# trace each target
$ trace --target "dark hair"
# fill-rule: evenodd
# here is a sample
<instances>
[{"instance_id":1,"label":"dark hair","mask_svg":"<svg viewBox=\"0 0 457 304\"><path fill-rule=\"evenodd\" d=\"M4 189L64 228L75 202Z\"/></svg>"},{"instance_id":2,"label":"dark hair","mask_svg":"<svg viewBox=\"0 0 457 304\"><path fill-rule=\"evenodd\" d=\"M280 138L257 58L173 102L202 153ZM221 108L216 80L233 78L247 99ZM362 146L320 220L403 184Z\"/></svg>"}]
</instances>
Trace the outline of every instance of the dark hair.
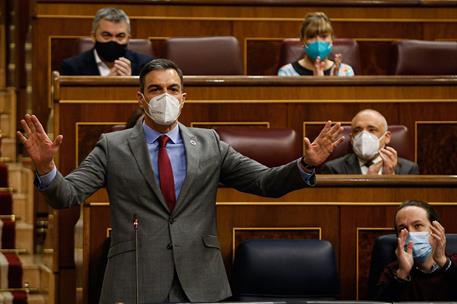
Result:
<instances>
[{"instance_id":1,"label":"dark hair","mask_svg":"<svg viewBox=\"0 0 457 304\"><path fill-rule=\"evenodd\" d=\"M181 82L181 89L183 86L183 74L180 68L172 61L167 59L159 58L158 59L154 59L149 62L145 64L141 71L139 76L140 84L140 92L144 92L145 79L146 75L152 71L159 70L166 70L171 69L175 70L178 74L180 78Z\"/></svg>"},{"instance_id":2,"label":"dark hair","mask_svg":"<svg viewBox=\"0 0 457 304\"><path fill-rule=\"evenodd\" d=\"M421 208L425 210L427 214L427 217L431 224L434 221L438 221L439 219L439 215L434 209L431 205L424 201L416 200L408 200L401 203L401 204L396 211L394 217L394 227L395 231L397 231L396 222L396 217L399 211L404 208L406 207L413 206Z\"/></svg>"}]
</instances>

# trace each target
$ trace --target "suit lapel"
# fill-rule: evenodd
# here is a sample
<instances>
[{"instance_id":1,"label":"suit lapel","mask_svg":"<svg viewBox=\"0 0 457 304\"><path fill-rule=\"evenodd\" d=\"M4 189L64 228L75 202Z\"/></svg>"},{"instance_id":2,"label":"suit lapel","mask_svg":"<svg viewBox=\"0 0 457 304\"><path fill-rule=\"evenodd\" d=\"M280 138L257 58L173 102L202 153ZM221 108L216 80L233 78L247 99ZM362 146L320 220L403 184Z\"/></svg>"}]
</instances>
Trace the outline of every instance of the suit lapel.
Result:
<instances>
[{"instance_id":1,"label":"suit lapel","mask_svg":"<svg viewBox=\"0 0 457 304\"><path fill-rule=\"evenodd\" d=\"M348 175L349 174L362 174L360 166L358 160L357 156L353 153L351 153L345 160L346 167L345 169Z\"/></svg>"},{"instance_id":2,"label":"suit lapel","mask_svg":"<svg viewBox=\"0 0 457 304\"><path fill-rule=\"evenodd\" d=\"M94 53L92 48L91 50L87 51L87 56L85 56L85 60L86 62L85 66L87 67L87 71L89 75L100 75L100 74L95 58Z\"/></svg>"},{"instance_id":3,"label":"suit lapel","mask_svg":"<svg viewBox=\"0 0 457 304\"><path fill-rule=\"evenodd\" d=\"M200 144L190 130L182 124L179 124L179 126L186 154L186 164L187 162L186 176L179 195L174 212L172 213L177 214L185 205L185 200L190 189L195 177L199 163L199 159L198 155L200 150Z\"/></svg>"},{"instance_id":4,"label":"suit lapel","mask_svg":"<svg viewBox=\"0 0 457 304\"><path fill-rule=\"evenodd\" d=\"M157 184L155 179L148 149L147 148L147 144L145 144L145 140L143 128L142 123L137 123L134 128L132 133L128 140L128 144L132 154L136 161L139 169L148 184L163 206L168 210L168 208L159 186Z\"/></svg>"}]
</instances>

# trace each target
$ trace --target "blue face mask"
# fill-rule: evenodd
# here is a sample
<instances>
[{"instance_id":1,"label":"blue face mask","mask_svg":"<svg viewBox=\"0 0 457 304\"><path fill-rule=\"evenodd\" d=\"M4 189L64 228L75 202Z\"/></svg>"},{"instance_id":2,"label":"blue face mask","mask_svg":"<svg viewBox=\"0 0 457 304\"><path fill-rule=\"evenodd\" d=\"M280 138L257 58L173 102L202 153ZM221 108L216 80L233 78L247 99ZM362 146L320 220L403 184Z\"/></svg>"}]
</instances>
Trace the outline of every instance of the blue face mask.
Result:
<instances>
[{"instance_id":1,"label":"blue face mask","mask_svg":"<svg viewBox=\"0 0 457 304\"><path fill-rule=\"evenodd\" d=\"M319 56L321 60L325 59L331 52L333 47L331 46L333 45L329 42L321 41L315 41L304 45L304 50L305 52L308 56L314 62L318 56Z\"/></svg>"},{"instance_id":2,"label":"blue face mask","mask_svg":"<svg viewBox=\"0 0 457 304\"><path fill-rule=\"evenodd\" d=\"M408 237L406 241L405 248L409 242L412 241L413 243L413 255L414 261L419 263L423 263L432 252L432 247L429 242L429 232L409 232Z\"/></svg>"}]
</instances>

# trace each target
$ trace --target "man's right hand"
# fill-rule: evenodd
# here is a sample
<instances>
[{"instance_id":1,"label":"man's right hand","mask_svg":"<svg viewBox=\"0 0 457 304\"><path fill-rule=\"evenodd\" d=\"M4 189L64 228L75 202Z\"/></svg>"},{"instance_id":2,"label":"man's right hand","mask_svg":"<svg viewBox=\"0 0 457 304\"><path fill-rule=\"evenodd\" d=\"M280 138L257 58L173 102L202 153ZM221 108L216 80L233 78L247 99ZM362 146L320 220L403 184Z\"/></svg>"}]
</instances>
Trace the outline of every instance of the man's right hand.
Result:
<instances>
[{"instance_id":1,"label":"man's right hand","mask_svg":"<svg viewBox=\"0 0 457 304\"><path fill-rule=\"evenodd\" d=\"M413 267L414 263L413 256L412 257L413 243L408 241L407 248L405 252L405 244L408 236L408 232L406 229L402 229L399 234L399 236L397 239L397 247L396 252L399 268L397 272L397 276L402 279L406 280L408 277Z\"/></svg>"},{"instance_id":2,"label":"man's right hand","mask_svg":"<svg viewBox=\"0 0 457 304\"><path fill-rule=\"evenodd\" d=\"M63 139L62 135L57 136L54 141L50 139L44 130L41 123L35 115L26 114L24 118L20 121L24 131L24 133L17 131L18 139L21 141L32 160L39 175L44 175L50 172L55 166L53 158L57 152L61 144Z\"/></svg>"}]
</instances>

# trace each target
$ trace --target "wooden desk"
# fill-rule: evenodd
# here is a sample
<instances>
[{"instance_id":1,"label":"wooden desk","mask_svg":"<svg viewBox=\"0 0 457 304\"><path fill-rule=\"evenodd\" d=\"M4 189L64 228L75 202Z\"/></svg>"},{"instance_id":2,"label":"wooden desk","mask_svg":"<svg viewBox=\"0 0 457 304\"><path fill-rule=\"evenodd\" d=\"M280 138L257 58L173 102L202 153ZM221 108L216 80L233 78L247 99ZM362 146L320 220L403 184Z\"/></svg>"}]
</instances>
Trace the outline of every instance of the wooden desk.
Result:
<instances>
[{"instance_id":1,"label":"wooden desk","mask_svg":"<svg viewBox=\"0 0 457 304\"><path fill-rule=\"evenodd\" d=\"M116 2L116 6L123 9L130 17L132 25L132 36L136 38L150 39L157 42L155 50L158 55L162 54L161 43L166 37L231 35L236 37L241 44L245 73L253 75L275 73L279 55L278 43L284 38L297 37L302 20L306 12L325 11L332 20L335 33L339 37L356 39L361 46L362 61L369 74L381 74L390 63L389 46L391 42L400 39L445 40L457 40L457 8L455 0L381 0L370 2L359 0L336 0L332 1L298 0L253 0L245 1L235 0L229 1L223 0L213 1L207 0L147 1L133 1L125 0ZM110 1L35 0L32 19L33 35L32 39L33 49L33 94L36 98L33 104L33 112L42 117L47 117L50 107L48 91L50 83L51 46L53 39L60 39L89 36L92 20L96 10L107 5Z\"/></svg>"},{"instance_id":2,"label":"wooden desk","mask_svg":"<svg viewBox=\"0 0 457 304\"><path fill-rule=\"evenodd\" d=\"M180 120L188 126L245 125L294 128L301 135L320 129L326 120L349 122L358 110L369 107L381 111L390 123L408 125L415 147L440 147L435 155L429 155L428 149L416 149L418 163L428 170L453 170L451 174L457 172L452 146L445 143L455 143L457 115L457 77L367 77L324 79L316 78L228 77L185 77L184 87L189 96ZM393 184L388 180L367 181L356 179L321 177L319 187L294 192L278 200L268 200L222 188L218 195L218 218L225 262L229 268L234 245L244 238L262 236L295 237L322 237L330 240L337 248L344 300L356 298L358 285L363 296L363 283L357 284L357 269L366 269L367 261L354 260L358 256L365 257L373 236L386 231L392 224L391 220L394 207L402 200L412 198L428 200L438 205L440 211L444 211L449 232L457 231L450 217L455 214L456 181L454 176L445 177L421 177L411 180L398 177ZM54 134L64 134L64 143L59 152L58 167L65 175L74 169L92 148L100 133L111 131L113 125L124 123L132 110L137 107L136 94L139 78L57 77L53 80L54 119ZM49 232L53 237L55 251L53 268L56 274L56 289L61 300L73 299L75 279L73 227L79 217L79 207L63 211L54 211L54 221ZM109 223L106 207L106 195L101 191L89 199L86 206L84 256L85 295L92 299L98 293L91 278L96 279L92 264L99 259ZM357 237L363 244L363 252L357 249ZM437 158L441 150L447 153L444 159Z\"/></svg>"},{"instance_id":3,"label":"wooden desk","mask_svg":"<svg viewBox=\"0 0 457 304\"><path fill-rule=\"evenodd\" d=\"M330 240L336 251L341 288L341 299L349 300L358 299L366 299L368 275L371 259L371 251L375 238L383 234L392 233L394 211L401 201L414 198L431 202L441 215L441 221L449 233L457 233L457 224L455 220L457 213L457 178L453 176L396 176L392 178L352 176L318 176L318 187L304 189L290 193L278 199L265 198L239 192L229 188L222 188L218 191L217 206L218 235L224 260L229 274L236 246L243 240L257 238L308 238ZM84 288L84 296L89 298L89 303L95 302L98 297L101 280L100 265L104 259L107 230L109 229L109 205L106 199L106 192L102 189L84 205Z\"/></svg>"}]
</instances>

